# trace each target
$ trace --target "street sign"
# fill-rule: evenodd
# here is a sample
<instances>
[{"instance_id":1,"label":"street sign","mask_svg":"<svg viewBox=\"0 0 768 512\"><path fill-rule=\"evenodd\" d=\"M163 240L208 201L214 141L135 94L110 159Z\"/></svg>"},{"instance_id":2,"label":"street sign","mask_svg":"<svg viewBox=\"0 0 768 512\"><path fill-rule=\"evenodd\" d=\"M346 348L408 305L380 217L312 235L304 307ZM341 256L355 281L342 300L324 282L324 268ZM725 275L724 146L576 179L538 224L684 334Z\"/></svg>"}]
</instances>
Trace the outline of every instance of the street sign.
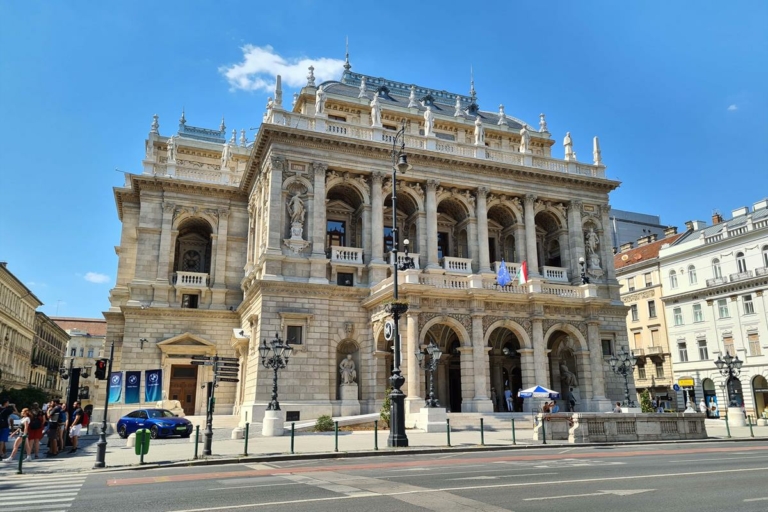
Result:
<instances>
[{"instance_id":1,"label":"street sign","mask_svg":"<svg viewBox=\"0 0 768 512\"><path fill-rule=\"evenodd\" d=\"M693 378L688 377L686 378L682 378L678 379L678 382L679 386L684 388L687 387L694 387L695 383Z\"/></svg>"},{"instance_id":2,"label":"street sign","mask_svg":"<svg viewBox=\"0 0 768 512\"><path fill-rule=\"evenodd\" d=\"M209 361L191 361L191 364L194 365L213 366L213 362Z\"/></svg>"},{"instance_id":3,"label":"street sign","mask_svg":"<svg viewBox=\"0 0 768 512\"><path fill-rule=\"evenodd\" d=\"M678 384L674 384L673 387L674 391L678 392L679 390L680 392L680 386Z\"/></svg>"},{"instance_id":4,"label":"street sign","mask_svg":"<svg viewBox=\"0 0 768 512\"><path fill-rule=\"evenodd\" d=\"M238 358L226 357L218 357L218 361L224 361L235 362L239 362L239 360Z\"/></svg>"},{"instance_id":5,"label":"street sign","mask_svg":"<svg viewBox=\"0 0 768 512\"><path fill-rule=\"evenodd\" d=\"M225 362L217 361L216 363L218 367L239 367L239 363Z\"/></svg>"},{"instance_id":6,"label":"street sign","mask_svg":"<svg viewBox=\"0 0 768 512\"><path fill-rule=\"evenodd\" d=\"M239 379L233 378L219 378L218 380L222 382L239 382Z\"/></svg>"},{"instance_id":7,"label":"street sign","mask_svg":"<svg viewBox=\"0 0 768 512\"><path fill-rule=\"evenodd\" d=\"M386 341L390 341L393 339L394 331L394 322L390 320L389 320L385 323L384 330L384 336Z\"/></svg>"},{"instance_id":8,"label":"street sign","mask_svg":"<svg viewBox=\"0 0 768 512\"><path fill-rule=\"evenodd\" d=\"M215 371L218 373L223 374L225 373L230 374L228 373L238 374L239 372L239 370L238 369L230 368L226 368L224 369L216 369Z\"/></svg>"},{"instance_id":9,"label":"street sign","mask_svg":"<svg viewBox=\"0 0 768 512\"><path fill-rule=\"evenodd\" d=\"M210 360L211 358L211 356L199 355L194 355L190 358L193 360Z\"/></svg>"}]
</instances>

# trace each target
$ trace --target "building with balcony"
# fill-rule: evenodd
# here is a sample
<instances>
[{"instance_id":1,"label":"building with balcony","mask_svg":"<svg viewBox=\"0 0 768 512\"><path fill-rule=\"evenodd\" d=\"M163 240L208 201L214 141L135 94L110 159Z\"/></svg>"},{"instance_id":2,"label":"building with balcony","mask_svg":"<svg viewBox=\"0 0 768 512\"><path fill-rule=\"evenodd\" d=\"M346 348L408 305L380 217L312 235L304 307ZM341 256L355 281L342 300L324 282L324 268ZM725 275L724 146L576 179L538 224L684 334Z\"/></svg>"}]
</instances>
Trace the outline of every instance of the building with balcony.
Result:
<instances>
[{"instance_id":1,"label":"building with balcony","mask_svg":"<svg viewBox=\"0 0 768 512\"><path fill-rule=\"evenodd\" d=\"M100 385L103 381L95 379L93 370L97 359L109 357L108 347L105 351L105 344L107 328L106 320L102 319L63 317L55 317L51 319L69 336L64 351L60 367L63 372L70 374L70 368L77 368L81 370L77 376L77 397L83 406L95 403L95 398ZM72 376L68 374L68 378L60 381L59 393L66 397L72 384Z\"/></svg>"},{"instance_id":2,"label":"building with balcony","mask_svg":"<svg viewBox=\"0 0 768 512\"><path fill-rule=\"evenodd\" d=\"M270 398L272 372L261 367L257 345L278 335L292 344L295 352L279 379L281 409L308 418L341 412L339 362L350 354L356 366L357 406L362 413L380 410L393 363L392 344L383 339L387 305L393 298L393 218L407 241L414 268L400 273L400 297L409 303L400 328L409 425L424 401L426 376L416 363L416 351L433 340L445 353L434 376L439 401L451 411L492 411L491 387L499 394L539 384L578 395L580 411L604 410L623 396L624 380L611 374L606 356L626 344L626 309L620 301L608 225L608 195L620 183L607 179L597 138L591 161L578 161L568 133L562 158L553 155L554 142L542 114L536 128L503 112L480 110L474 84L466 96L356 73L347 66L340 80L316 84L310 67L307 83L286 106L279 80L252 144L233 130L229 140L223 120L218 131L189 126L183 113L177 130L164 136L155 117L146 143L142 174L129 176L114 192L122 227L117 278L107 318L107 342L115 341L115 370L163 369L163 392L195 414L206 410L201 384L211 379L210 367L192 365L192 356L219 354L240 360L240 383L221 382L216 391L218 413L231 412L248 421L259 421ZM404 127L403 145L413 169L397 177L397 210L392 211L392 153L400 127ZM528 263L530 282L499 287L495 278L502 261L514 276L523 261ZM582 284L580 258L590 284ZM397 258L405 258L403 241Z\"/></svg>"},{"instance_id":3,"label":"building with balcony","mask_svg":"<svg viewBox=\"0 0 768 512\"><path fill-rule=\"evenodd\" d=\"M42 303L15 275L8 270L6 262L0 262L0 389L5 388L9 389L27 387L30 382L33 350L35 335L35 311Z\"/></svg>"},{"instance_id":4,"label":"building with balcony","mask_svg":"<svg viewBox=\"0 0 768 512\"><path fill-rule=\"evenodd\" d=\"M731 220L724 220L720 214L714 214L711 227L700 221L688 221L686 233L669 246L661 249L659 255L663 286L663 297L675 379L692 379L695 385L691 391L695 404L703 397L707 404L715 400L722 408L724 400L730 406L744 406L748 413L760 415L768 410L768 299L764 296L768 285L768 200L755 202L752 209L744 207L733 210ZM727 383L715 366L715 361L727 353L743 361L740 377Z\"/></svg>"},{"instance_id":5,"label":"building with balcony","mask_svg":"<svg viewBox=\"0 0 768 512\"><path fill-rule=\"evenodd\" d=\"M667 322L664 305L662 301L662 282L659 265L659 252L661 248L672 243L682 236L675 227L666 229L664 238L658 239L654 233L638 238L636 248L631 242L622 245L621 251L614 256L614 264L618 280L621 286L621 299L629 309L627 313L627 331L630 349L637 359L634 375L639 403L639 394L646 390L650 393L651 397L667 409L677 409L681 404L677 404L677 396L673 389L673 379L672 362L667 332Z\"/></svg>"},{"instance_id":6,"label":"building with balcony","mask_svg":"<svg viewBox=\"0 0 768 512\"><path fill-rule=\"evenodd\" d=\"M68 334L44 313L37 311L35 315L35 336L33 342L29 385L42 389L51 396L59 397L63 396L60 390L60 374L59 370L62 364L66 347L70 338Z\"/></svg>"}]
</instances>

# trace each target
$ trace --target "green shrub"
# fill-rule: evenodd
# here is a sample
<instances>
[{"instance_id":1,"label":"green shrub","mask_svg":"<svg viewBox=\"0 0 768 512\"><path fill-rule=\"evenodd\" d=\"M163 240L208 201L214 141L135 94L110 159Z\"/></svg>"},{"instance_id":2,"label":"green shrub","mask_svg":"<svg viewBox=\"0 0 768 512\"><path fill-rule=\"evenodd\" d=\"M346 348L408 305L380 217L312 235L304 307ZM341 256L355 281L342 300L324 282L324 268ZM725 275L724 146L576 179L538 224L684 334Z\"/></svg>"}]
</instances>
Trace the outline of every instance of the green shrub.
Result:
<instances>
[{"instance_id":1,"label":"green shrub","mask_svg":"<svg viewBox=\"0 0 768 512\"><path fill-rule=\"evenodd\" d=\"M330 415L324 415L319 417L316 421L315 428L314 426L314 431L319 432L326 432L334 430L334 422Z\"/></svg>"},{"instance_id":2,"label":"green shrub","mask_svg":"<svg viewBox=\"0 0 768 512\"><path fill-rule=\"evenodd\" d=\"M391 405L390 396L392 389L391 387L388 387L385 392L385 399L380 412L380 418L383 424L383 428L389 428L390 424Z\"/></svg>"},{"instance_id":3,"label":"green shrub","mask_svg":"<svg viewBox=\"0 0 768 512\"><path fill-rule=\"evenodd\" d=\"M640 396L641 408L643 413L651 413L655 412L650 395L649 390L644 390Z\"/></svg>"},{"instance_id":4,"label":"green shrub","mask_svg":"<svg viewBox=\"0 0 768 512\"><path fill-rule=\"evenodd\" d=\"M49 395L42 389L31 387L6 390L6 389L0 390L0 397L7 397L10 403L15 404L17 409L19 412L24 408L31 408L32 404L36 402L41 408L42 405L50 400Z\"/></svg>"}]
</instances>

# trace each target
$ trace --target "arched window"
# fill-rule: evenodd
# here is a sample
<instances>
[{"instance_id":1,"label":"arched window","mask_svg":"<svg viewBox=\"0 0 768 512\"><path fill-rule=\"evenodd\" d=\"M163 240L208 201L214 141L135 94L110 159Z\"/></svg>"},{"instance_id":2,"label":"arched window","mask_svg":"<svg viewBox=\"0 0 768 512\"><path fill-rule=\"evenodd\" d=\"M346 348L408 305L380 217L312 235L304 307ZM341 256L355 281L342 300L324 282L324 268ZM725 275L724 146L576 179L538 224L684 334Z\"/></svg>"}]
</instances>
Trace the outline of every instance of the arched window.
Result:
<instances>
[{"instance_id":1,"label":"arched window","mask_svg":"<svg viewBox=\"0 0 768 512\"><path fill-rule=\"evenodd\" d=\"M717 279L722 277L722 273L720 265L720 260L716 258L712 260L712 265L713 277Z\"/></svg>"},{"instance_id":2,"label":"arched window","mask_svg":"<svg viewBox=\"0 0 768 512\"><path fill-rule=\"evenodd\" d=\"M768 267L768 245L764 245L762 249L763 261L763 265L764 267Z\"/></svg>"},{"instance_id":3,"label":"arched window","mask_svg":"<svg viewBox=\"0 0 768 512\"><path fill-rule=\"evenodd\" d=\"M739 273L743 273L747 271L747 269L745 257L743 252L738 252L736 255L736 259L738 271Z\"/></svg>"},{"instance_id":4,"label":"arched window","mask_svg":"<svg viewBox=\"0 0 768 512\"><path fill-rule=\"evenodd\" d=\"M669 273L670 287L675 290L678 286L677 274L675 270L671 270Z\"/></svg>"},{"instance_id":5,"label":"arched window","mask_svg":"<svg viewBox=\"0 0 768 512\"><path fill-rule=\"evenodd\" d=\"M697 277L696 270L694 265L690 265L688 268L688 274L689 284L692 285L696 285L697 283Z\"/></svg>"}]
</instances>

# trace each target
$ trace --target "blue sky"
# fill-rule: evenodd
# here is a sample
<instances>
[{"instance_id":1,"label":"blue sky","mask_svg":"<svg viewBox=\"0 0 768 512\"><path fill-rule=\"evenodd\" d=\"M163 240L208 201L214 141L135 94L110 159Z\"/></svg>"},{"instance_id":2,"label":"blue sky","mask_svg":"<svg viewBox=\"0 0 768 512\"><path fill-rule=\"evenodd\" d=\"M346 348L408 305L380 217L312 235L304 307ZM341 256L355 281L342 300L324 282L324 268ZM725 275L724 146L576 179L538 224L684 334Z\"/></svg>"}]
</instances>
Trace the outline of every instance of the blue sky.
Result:
<instances>
[{"instance_id":1,"label":"blue sky","mask_svg":"<svg viewBox=\"0 0 768 512\"><path fill-rule=\"evenodd\" d=\"M549 129L557 141L553 154L562 157L562 137L570 130L581 161L591 155L591 137L599 135L608 176L623 182L610 201L616 208L660 215L663 223L678 226L693 218L709 220L714 208L730 218L730 210L768 196L768 5L767 1L695 1L463 2L352 2L306 0L299 2L64 2L0 1L0 259L44 301L43 312L65 316L100 317L115 279L120 228L111 188L123 184L121 171L138 172L153 113L159 114L161 135L175 134L182 106L190 125L216 128L223 114L229 129L258 127L269 92L258 85L271 83L276 69L282 70L287 99L296 88L285 82L302 81L308 60L336 80L347 35L354 71L466 94L472 65L481 109L495 111L502 102L508 114L537 126L539 113L546 112Z\"/></svg>"}]
</instances>

